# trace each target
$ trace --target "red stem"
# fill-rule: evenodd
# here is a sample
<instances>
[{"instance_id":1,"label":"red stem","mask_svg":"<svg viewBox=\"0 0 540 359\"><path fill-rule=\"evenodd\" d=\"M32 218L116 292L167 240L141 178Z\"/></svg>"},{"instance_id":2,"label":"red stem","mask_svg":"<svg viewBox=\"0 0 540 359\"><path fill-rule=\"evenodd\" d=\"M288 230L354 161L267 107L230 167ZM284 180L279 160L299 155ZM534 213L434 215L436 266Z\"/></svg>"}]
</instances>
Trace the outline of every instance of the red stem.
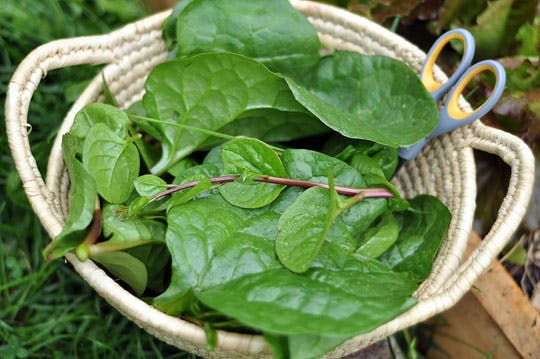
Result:
<instances>
[{"instance_id":1,"label":"red stem","mask_svg":"<svg viewBox=\"0 0 540 359\"><path fill-rule=\"evenodd\" d=\"M362 193L364 194L364 198L391 198L395 196L388 190L384 188L355 188L340 186L335 186L334 188L338 194L353 196ZM295 179L267 176L262 177L255 177L253 181L268 183L302 187L306 188L315 187L320 187L329 189L329 185L325 184ZM193 187L200 183L200 181L191 181L170 188L153 196L150 201L157 200L174 192ZM239 178L239 175L233 175L229 176L223 176L210 178L210 183L221 184L232 182Z\"/></svg>"},{"instance_id":2,"label":"red stem","mask_svg":"<svg viewBox=\"0 0 540 359\"><path fill-rule=\"evenodd\" d=\"M91 245L96 243L102 231L102 214L101 207L99 201L97 201L94 210L92 222L90 229L83 241L84 244Z\"/></svg>"}]
</instances>

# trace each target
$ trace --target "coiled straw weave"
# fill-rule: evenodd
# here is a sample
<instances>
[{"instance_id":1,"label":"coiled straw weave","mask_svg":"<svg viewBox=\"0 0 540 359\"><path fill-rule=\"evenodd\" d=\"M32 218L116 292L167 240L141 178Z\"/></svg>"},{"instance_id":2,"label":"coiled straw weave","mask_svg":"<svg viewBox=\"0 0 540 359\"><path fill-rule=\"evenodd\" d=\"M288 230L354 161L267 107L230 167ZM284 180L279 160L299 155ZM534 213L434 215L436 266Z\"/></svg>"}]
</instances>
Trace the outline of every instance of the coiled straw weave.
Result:
<instances>
[{"instance_id":1,"label":"coiled straw weave","mask_svg":"<svg viewBox=\"0 0 540 359\"><path fill-rule=\"evenodd\" d=\"M504 247L523 217L531 194L534 175L534 159L528 147L516 137L477 122L431 141L416 160L408 162L394 178L394 182L405 198L425 192L437 196L448 206L453 215L448 235L436 259L432 274L416 293L418 304L407 312L374 330L351 339L327 355L328 358L337 358L356 351L395 332L424 320L452 306L471 288L472 284ZM7 133L14 160L25 190L33 209L52 239L61 232L68 208L69 182L63 162L60 143L62 134L68 131L78 110L88 103L102 100L102 76L97 76L86 89L66 116L52 149L45 182L38 169L30 148L28 109L32 96L40 81L50 70L81 64L107 64L103 71L104 77L121 107L125 108L142 97L145 78L153 67L166 59L166 49L161 37L161 24L169 13L164 12L131 24L107 35L85 37L54 41L37 48L21 63L9 84L6 106ZM163 314L126 291L91 261L80 262L71 254L68 259L83 278L113 306L138 325L162 340L185 350L210 358L260 358L272 355L262 337L219 331L218 336L219 346L212 352L207 352L204 331L194 324ZM387 55L402 60L418 72L426 55L416 47L397 35L363 18L333 7L308 1L291 0L293 6L305 14L316 28L324 45L330 48L352 50L367 54ZM468 258L464 259L464 251L472 225L476 195L475 168L473 148L500 156L511 167L511 176L507 193L500 208L497 219L489 233ZM439 71L436 75L442 80L446 76ZM466 110L468 104L463 100L461 104Z\"/></svg>"}]
</instances>

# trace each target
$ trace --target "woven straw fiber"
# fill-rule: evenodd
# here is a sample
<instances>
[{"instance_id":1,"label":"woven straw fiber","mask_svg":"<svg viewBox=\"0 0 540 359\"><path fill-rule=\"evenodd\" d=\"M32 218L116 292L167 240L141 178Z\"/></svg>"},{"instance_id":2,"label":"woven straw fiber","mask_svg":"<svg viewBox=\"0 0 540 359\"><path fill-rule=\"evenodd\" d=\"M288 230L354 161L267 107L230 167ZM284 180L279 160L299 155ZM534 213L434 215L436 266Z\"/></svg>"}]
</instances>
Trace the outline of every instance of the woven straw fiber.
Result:
<instances>
[{"instance_id":1,"label":"woven straw fiber","mask_svg":"<svg viewBox=\"0 0 540 359\"><path fill-rule=\"evenodd\" d=\"M394 178L394 182L405 198L427 192L438 197L449 207L453 215L448 235L436 259L432 274L415 294L419 303L407 312L374 330L351 339L329 354L327 358L337 358L358 350L399 330L415 324L452 306L470 289L473 283L503 248L523 217L532 189L534 170L534 160L529 149L522 141L508 134L477 123L431 141L416 160L408 162ZM30 149L28 130L28 109L31 98L41 79L52 69L81 64L108 64L102 72L120 106L125 108L142 97L145 78L153 67L166 59L166 49L161 39L161 23L168 15L167 11L129 25L108 35L54 41L36 49L23 61L10 82L6 104L6 117L9 142L18 171L33 209L52 239L61 232L68 208L69 182L63 162L60 143L61 135L70 129L75 113L87 103L102 100L102 76L96 77L73 106L62 125L50 156L46 181L43 180ZM163 314L127 292L91 261L81 262L69 254L68 259L83 278L113 306L138 325L162 340L185 350L210 358L254 358L271 357L271 352L262 337L224 332L218 332L219 346L211 353L206 350L204 330L194 324ZM426 55L406 40L363 18L330 6L311 2L293 0L292 4L307 16L316 27L322 41L329 48L352 50L367 54L387 55L402 60L418 72ZM511 176L508 190L500 209L498 217L490 232L466 260L463 255L473 218L476 192L473 148L498 155L511 167ZM446 76L439 71L436 75L441 81ZM461 106L468 109L468 104L462 100Z\"/></svg>"}]
</instances>

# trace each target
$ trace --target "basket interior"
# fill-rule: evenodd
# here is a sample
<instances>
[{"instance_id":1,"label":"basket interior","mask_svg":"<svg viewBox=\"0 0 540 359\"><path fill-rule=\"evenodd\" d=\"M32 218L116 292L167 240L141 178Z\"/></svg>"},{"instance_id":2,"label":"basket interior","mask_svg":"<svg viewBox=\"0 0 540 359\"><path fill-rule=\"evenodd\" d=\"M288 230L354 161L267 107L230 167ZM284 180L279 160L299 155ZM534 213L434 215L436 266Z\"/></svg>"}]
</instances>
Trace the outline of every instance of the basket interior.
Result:
<instances>
[{"instance_id":1,"label":"basket interior","mask_svg":"<svg viewBox=\"0 0 540 359\"><path fill-rule=\"evenodd\" d=\"M441 248L435 262L433 272L416 293L416 297L420 301L443 291L446 283L456 270L462 257L471 225L471 216L465 215L474 209L475 192L474 163L471 149L463 145L459 131L455 134L442 136L430 142L416 159L405 164L394 178L393 182L404 198L410 198L420 194L429 194L437 196L447 205L453 215L448 235ZM342 11L329 17L318 12L310 13L306 14L318 30L321 40L327 48L352 50L367 54L380 54L395 57L405 62L412 68L418 71L424 55L421 51L401 38L380 36L385 30L367 23L359 23L358 17L351 17ZM161 32L157 29L124 44L122 51L123 56L119 56L117 62L106 66L104 73L108 86L122 108L126 108L142 98L145 80L150 70L156 65L166 60L166 49L161 39ZM53 173L48 173L48 182L60 183L60 186L49 186L54 195L58 200L58 217L66 218L69 204L69 180L63 164L49 163L49 170L53 169ZM101 76L97 76L74 105L74 109L80 108L91 101L103 101ZM65 120L68 129L76 112L72 110ZM373 32L375 36L370 35L369 31Z\"/></svg>"}]
</instances>

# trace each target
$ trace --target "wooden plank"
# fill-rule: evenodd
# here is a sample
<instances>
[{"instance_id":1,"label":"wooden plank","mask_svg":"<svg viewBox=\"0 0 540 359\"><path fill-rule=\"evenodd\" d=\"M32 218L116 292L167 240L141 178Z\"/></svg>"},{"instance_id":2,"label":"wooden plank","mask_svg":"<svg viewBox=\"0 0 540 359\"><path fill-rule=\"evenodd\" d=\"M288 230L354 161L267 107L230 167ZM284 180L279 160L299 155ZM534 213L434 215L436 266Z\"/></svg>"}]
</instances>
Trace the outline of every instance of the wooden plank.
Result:
<instances>
[{"instance_id":1,"label":"wooden plank","mask_svg":"<svg viewBox=\"0 0 540 359\"><path fill-rule=\"evenodd\" d=\"M487 312L472 294L468 292L458 304L429 322L434 329L433 345L431 345L427 356L431 359L463 358L472 359L485 359L488 355L495 359L520 359L519 354Z\"/></svg>"},{"instance_id":2,"label":"wooden plank","mask_svg":"<svg viewBox=\"0 0 540 359\"><path fill-rule=\"evenodd\" d=\"M445 324L441 325L439 320L433 318L429 323L435 326L434 345L428 353L428 358L485 358L485 354L491 354L493 358L540 358L540 314L521 290L499 261L494 261L488 269L475 283L473 289L458 303L439 317ZM479 244L481 239L474 233L469 239L468 253Z\"/></svg>"},{"instance_id":3,"label":"wooden plank","mask_svg":"<svg viewBox=\"0 0 540 359\"><path fill-rule=\"evenodd\" d=\"M519 353L525 358L540 358L540 314L524 294L521 289L499 261L494 261L485 273L476 281L475 287L470 291L498 325ZM475 247L479 243L480 239L477 235L472 235L469 239L469 246Z\"/></svg>"}]
</instances>

